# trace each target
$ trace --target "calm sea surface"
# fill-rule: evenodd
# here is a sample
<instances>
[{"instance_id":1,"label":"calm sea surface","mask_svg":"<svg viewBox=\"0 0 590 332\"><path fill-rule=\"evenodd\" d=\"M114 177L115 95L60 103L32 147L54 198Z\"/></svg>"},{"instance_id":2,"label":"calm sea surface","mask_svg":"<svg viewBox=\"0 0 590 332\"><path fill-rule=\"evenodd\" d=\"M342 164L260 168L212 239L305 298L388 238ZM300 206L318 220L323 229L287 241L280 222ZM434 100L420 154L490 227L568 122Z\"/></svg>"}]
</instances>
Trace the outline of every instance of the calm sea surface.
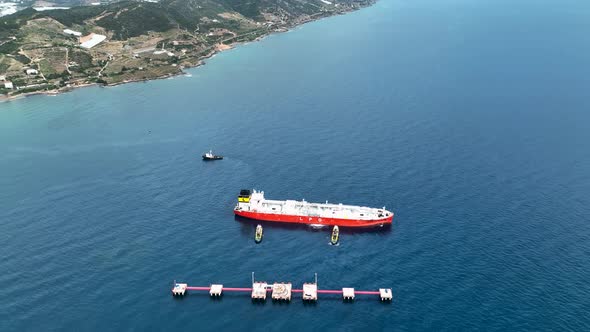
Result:
<instances>
[{"instance_id":1,"label":"calm sea surface","mask_svg":"<svg viewBox=\"0 0 590 332\"><path fill-rule=\"evenodd\" d=\"M0 104L0 331L297 330L511 330L590 330L590 1L383 0L369 9L327 19L220 54L203 67L190 70L191 76L108 88L90 87L54 97L38 96ZM234 220L232 209L241 188L256 188L277 199L301 199L385 207L396 212L393 228L370 232L343 232L340 246L329 246L329 231L266 225L264 242L256 246L253 240L255 223ZM353 304L344 304L338 296L322 296L316 306L305 306L297 296L290 304L252 304L248 295L226 294L220 302L196 292L181 300L170 297L173 279L203 286L213 283L247 288L252 270L261 281L291 281L297 287L318 273L320 288L394 289L394 303L384 306L374 297L361 297ZM201 162L200 154L211 148L227 157L221 162Z\"/></svg>"}]
</instances>

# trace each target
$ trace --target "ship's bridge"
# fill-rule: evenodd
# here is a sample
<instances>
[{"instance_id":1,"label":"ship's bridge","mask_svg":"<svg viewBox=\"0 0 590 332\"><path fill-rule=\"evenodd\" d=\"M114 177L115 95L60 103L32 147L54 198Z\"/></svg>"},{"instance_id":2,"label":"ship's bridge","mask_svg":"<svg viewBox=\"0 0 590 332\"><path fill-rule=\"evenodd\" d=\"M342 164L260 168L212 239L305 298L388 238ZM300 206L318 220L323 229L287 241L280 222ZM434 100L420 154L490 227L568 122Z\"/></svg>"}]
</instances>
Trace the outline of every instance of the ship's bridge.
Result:
<instances>
[{"instance_id":1,"label":"ship's bridge","mask_svg":"<svg viewBox=\"0 0 590 332\"><path fill-rule=\"evenodd\" d=\"M240 193L238 196L238 203L235 209L242 209L249 210L253 207L258 206L264 201L264 191L249 190L245 189L240 191Z\"/></svg>"},{"instance_id":2,"label":"ship's bridge","mask_svg":"<svg viewBox=\"0 0 590 332\"><path fill-rule=\"evenodd\" d=\"M250 190L244 189L240 191L238 198L238 202L243 202L247 203L250 202L251 196L252 194Z\"/></svg>"}]
</instances>

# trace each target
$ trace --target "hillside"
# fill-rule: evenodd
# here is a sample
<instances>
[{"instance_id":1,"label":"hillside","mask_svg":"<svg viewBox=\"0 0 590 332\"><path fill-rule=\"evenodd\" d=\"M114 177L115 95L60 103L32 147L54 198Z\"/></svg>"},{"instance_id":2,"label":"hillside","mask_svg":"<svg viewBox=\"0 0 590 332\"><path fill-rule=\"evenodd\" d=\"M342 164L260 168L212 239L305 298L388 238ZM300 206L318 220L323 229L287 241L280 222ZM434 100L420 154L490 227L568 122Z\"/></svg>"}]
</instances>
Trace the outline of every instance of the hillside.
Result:
<instances>
[{"instance_id":1,"label":"hillside","mask_svg":"<svg viewBox=\"0 0 590 332\"><path fill-rule=\"evenodd\" d=\"M0 76L4 76L4 81L0 81L0 92L11 94L41 90L52 90L97 82L109 84L162 77L180 73L184 67L196 66L205 58L238 42L253 40L274 31L283 31L295 25L326 16L342 13L371 4L373 0L341 0L336 3L321 0L162 0L158 2L121 1L105 5L72 7L66 10L37 11L31 8L0 18ZM106 36L105 40L90 48L82 48L80 37L64 33L64 28L78 32L89 40L93 36ZM13 82L13 89L3 88L5 82Z\"/></svg>"}]
</instances>

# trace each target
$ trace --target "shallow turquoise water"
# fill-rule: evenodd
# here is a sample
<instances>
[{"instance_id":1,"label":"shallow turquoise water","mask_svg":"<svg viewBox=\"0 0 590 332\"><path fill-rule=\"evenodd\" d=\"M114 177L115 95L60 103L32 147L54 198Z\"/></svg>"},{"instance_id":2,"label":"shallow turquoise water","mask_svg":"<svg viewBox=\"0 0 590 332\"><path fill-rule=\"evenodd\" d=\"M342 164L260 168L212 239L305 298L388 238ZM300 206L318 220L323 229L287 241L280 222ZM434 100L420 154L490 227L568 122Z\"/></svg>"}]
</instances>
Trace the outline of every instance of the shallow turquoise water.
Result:
<instances>
[{"instance_id":1,"label":"shallow turquoise water","mask_svg":"<svg viewBox=\"0 0 590 332\"><path fill-rule=\"evenodd\" d=\"M370 8L317 22L218 55L203 67L190 70L192 76L107 88L87 88L55 97L37 96L0 105L0 331L106 330L395 330L589 330L590 220L590 118L587 91L590 81L590 4L580 1L551 1L385 0ZM254 224L236 221L231 211L240 188L264 189L269 198L335 202L386 207L396 213L393 227L379 232L343 232L339 247L329 246L329 230L266 226L263 244L254 245ZM346 305L337 297L323 296L316 306L304 306L298 298L288 304L252 305L247 295L227 295L219 302L197 293L178 301L169 295L173 279L196 285L248 286L252 270L260 280L304 283L317 271L321 288L354 287L360 289L393 288L395 300L388 306L368 296ZM199 154L211 148L228 157L221 162L203 163Z\"/></svg>"}]
</instances>

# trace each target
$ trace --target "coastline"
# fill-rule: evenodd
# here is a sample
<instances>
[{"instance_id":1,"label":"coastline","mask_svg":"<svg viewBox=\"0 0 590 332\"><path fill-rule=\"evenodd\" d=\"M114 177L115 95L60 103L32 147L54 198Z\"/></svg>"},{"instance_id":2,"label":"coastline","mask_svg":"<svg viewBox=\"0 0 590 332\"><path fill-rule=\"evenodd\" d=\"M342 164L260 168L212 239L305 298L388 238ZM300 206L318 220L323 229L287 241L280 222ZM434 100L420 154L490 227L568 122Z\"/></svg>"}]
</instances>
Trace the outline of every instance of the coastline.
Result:
<instances>
[{"instance_id":1,"label":"coastline","mask_svg":"<svg viewBox=\"0 0 590 332\"><path fill-rule=\"evenodd\" d=\"M373 1L368 5L346 11L336 13L332 15L315 17L311 16L306 20L299 21L287 26L281 27L268 32L268 33L261 35L250 41L233 42L230 44L217 44L211 47L211 51L205 55L196 59L196 64L182 67L179 72L172 74L167 74L160 76L142 79L137 79L125 80L120 82L108 84L94 83L85 83L49 90L42 90L23 93L15 95L0 95L0 102L7 102L17 100L36 95L42 95L53 96L73 91L75 89L93 86L97 85L101 87L109 87L132 83L144 82L171 78L187 74L186 69L192 69L202 66L206 64L205 60L209 59L222 52L251 42L258 42L271 35L288 32L296 28L312 22L340 15L344 15L373 6L377 1Z\"/></svg>"}]
</instances>

